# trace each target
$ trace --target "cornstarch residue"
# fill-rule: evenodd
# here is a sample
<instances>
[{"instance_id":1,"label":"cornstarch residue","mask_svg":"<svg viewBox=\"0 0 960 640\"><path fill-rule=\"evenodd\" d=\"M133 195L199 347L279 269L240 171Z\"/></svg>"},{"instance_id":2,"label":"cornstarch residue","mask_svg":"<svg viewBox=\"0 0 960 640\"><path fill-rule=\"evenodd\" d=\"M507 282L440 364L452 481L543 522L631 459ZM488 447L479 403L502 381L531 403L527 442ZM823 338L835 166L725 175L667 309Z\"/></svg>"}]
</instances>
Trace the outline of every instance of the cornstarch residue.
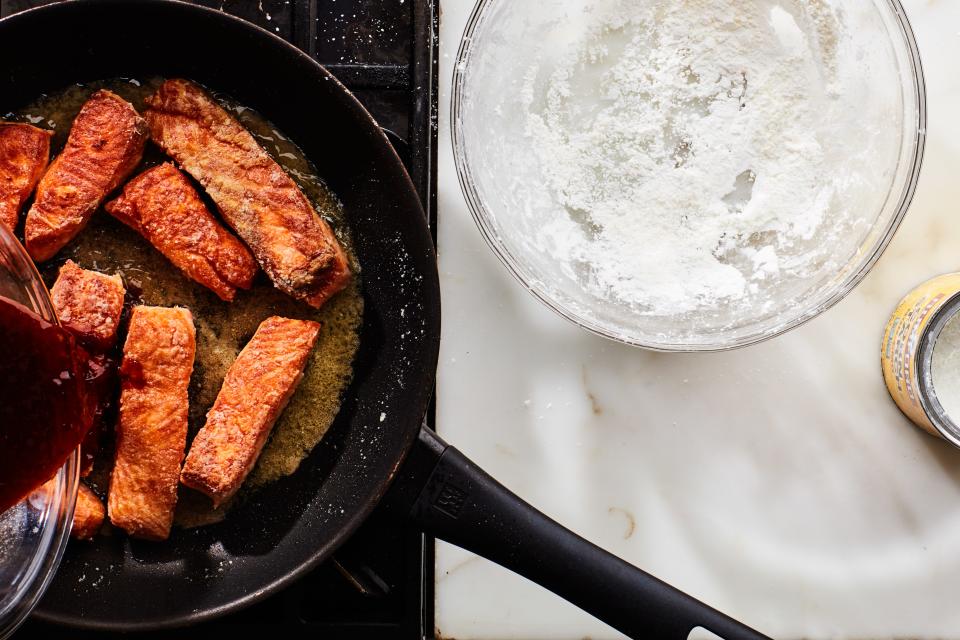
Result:
<instances>
[{"instance_id":1,"label":"cornstarch residue","mask_svg":"<svg viewBox=\"0 0 960 640\"><path fill-rule=\"evenodd\" d=\"M496 158L476 169L481 175L496 172L499 190L482 187L480 195L497 214L496 224L518 260L528 261L535 281L574 283L581 293L563 293L589 311L605 301L636 316L680 317L717 328L784 309L813 294L857 254L886 198L899 151L901 94L887 43L854 41L868 8L826 0L595 0L564 3L550 14L563 17L542 27L542 35L517 43L512 58L523 61L521 80L497 78L497 68L515 63L491 56L473 69L475 90L465 98L467 113L483 115L487 124L467 141L477 158ZM513 36L504 26L504 33L483 34L488 38ZM523 10L504 6L500 10L523 15Z\"/></svg>"}]
</instances>

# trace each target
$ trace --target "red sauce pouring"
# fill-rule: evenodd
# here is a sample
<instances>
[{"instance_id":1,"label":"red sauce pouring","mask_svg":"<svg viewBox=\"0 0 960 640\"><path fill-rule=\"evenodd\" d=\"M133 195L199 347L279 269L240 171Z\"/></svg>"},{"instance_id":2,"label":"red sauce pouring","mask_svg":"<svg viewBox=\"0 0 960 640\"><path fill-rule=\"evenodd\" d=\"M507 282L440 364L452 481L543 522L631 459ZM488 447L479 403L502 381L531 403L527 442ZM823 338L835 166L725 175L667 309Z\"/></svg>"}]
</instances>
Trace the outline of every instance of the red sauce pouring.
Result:
<instances>
[{"instance_id":1,"label":"red sauce pouring","mask_svg":"<svg viewBox=\"0 0 960 640\"><path fill-rule=\"evenodd\" d=\"M33 490L51 478L83 439L91 424L95 404L86 396L87 356L64 329L44 319L25 307L0 296L0 513L16 504Z\"/></svg>"}]
</instances>

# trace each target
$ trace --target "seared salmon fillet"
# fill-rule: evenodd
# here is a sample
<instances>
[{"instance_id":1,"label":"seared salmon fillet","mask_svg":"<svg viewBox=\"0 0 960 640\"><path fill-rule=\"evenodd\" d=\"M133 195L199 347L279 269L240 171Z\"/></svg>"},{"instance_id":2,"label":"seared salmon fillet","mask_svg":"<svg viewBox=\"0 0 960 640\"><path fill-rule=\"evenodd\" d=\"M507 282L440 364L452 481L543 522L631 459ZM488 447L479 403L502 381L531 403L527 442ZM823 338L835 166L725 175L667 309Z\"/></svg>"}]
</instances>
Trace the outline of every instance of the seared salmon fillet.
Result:
<instances>
[{"instance_id":1,"label":"seared salmon fillet","mask_svg":"<svg viewBox=\"0 0 960 640\"><path fill-rule=\"evenodd\" d=\"M105 515L105 508L98 496L84 484L79 484L71 534L75 539L88 540L93 538L101 529Z\"/></svg>"},{"instance_id":2,"label":"seared salmon fillet","mask_svg":"<svg viewBox=\"0 0 960 640\"><path fill-rule=\"evenodd\" d=\"M237 289L249 289L258 270L257 264L247 248L215 219L186 177L169 162L141 174L126 184L122 195L105 206L109 213L141 234L189 278L210 289L222 299L228 301L233 299Z\"/></svg>"},{"instance_id":3,"label":"seared salmon fillet","mask_svg":"<svg viewBox=\"0 0 960 640\"><path fill-rule=\"evenodd\" d=\"M193 441L181 474L181 483L209 495L216 507L235 494L253 467L275 422L283 411L303 376L303 371L318 336L320 325L312 321L288 319L274 316L263 321L254 336L241 352L227 373L217 399L207 415L207 422Z\"/></svg>"},{"instance_id":4,"label":"seared salmon fillet","mask_svg":"<svg viewBox=\"0 0 960 640\"><path fill-rule=\"evenodd\" d=\"M206 190L227 222L251 250L262 268L280 290L315 307L319 307L334 294L345 287L350 277L346 254L328 225L316 212L307 198L292 179L255 140L245 128L197 85L187 80L167 80L154 95L147 99L148 108L145 114L152 139Z\"/></svg>"},{"instance_id":5,"label":"seared salmon fillet","mask_svg":"<svg viewBox=\"0 0 960 640\"><path fill-rule=\"evenodd\" d=\"M70 535L76 539L87 540L92 539L101 528L105 515L105 510L103 504L97 495L81 482L78 486L77 496ZM42 493L48 495L38 497L45 501L56 492L57 481L55 477L36 490L38 494Z\"/></svg>"},{"instance_id":6,"label":"seared salmon fillet","mask_svg":"<svg viewBox=\"0 0 960 640\"><path fill-rule=\"evenodd\" d=\"M50 142L53 132L22 123L0 122L0 223L13 232L18 222L20 210L40 180L49 163Z\"/></svg>"},{"instance_id":7,"label":"seared salmon fillet","mask_svg":"<svg viewBox=\"0 0 960 640\"><path fill-rule=\"evenodd\" d=\"M26 249L37 263L49 259L81 231L107 195L119 186L140 161L148 134L143 120L132 105L110 91L100 90L93 94L82 107L72 126L65 148L54 160L38 185L35 200L27 215L25 230Z\"/></svg>"},{"instance_id":8,"label":"seared salmon fillet","mask_svg":"<svg viewBox=\"0 0 960 640\"><path fill-rule=\"evenodd\" d=\"M81 445L81 477L90 474L99 447L104 415L115 401L116 359L108 352L115 344L124 304L125 288L120 277L83 269L69 259L61 268L57 280L51 290L51 298L53 306L62 326L74 336L89 352L86 378L88 395L93 408L93 423Z\"/></svg>"},{"instance_id":9,"label":"seared salmon fillet","mask_svg":"<svg viewBox=\"0 0 960 640\"><path fill-rule=\"evenodd\" d=\"M188 421L188 388L195 357L195 330L191 314L188 309L138 306L132 310L120 373L121 394L114 467L109 488L108 512L111 522L135 537L156 540L166 539L170 533L177 497L177 486L186 441Z\"/></svg>"},{"instance_id":10,"label":"seared salmon fillet","mask_svg":"<svg viewBox=\"0 0 960 640\"><path fill-rule=\"evenodd\" d=\"M115 343L124 303L125 288L120 277L83 269L70 259L62 267L51 291L51 297L55 311L62 325L84 344L102 350L107 349Z\"/></svg>"}]
</instances>

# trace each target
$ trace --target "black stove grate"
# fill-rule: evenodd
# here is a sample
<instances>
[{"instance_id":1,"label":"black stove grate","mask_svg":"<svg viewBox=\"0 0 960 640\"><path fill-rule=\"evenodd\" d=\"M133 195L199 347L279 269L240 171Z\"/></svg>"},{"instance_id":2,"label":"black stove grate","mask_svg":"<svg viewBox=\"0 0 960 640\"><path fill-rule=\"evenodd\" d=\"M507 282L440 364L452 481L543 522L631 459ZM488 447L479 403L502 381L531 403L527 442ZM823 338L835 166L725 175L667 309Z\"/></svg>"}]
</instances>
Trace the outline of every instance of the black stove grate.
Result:
<instances>
[{"instance_id":1,"label":"black stove grate","mask_svg":"<svg viewBox=\"0 0 960 640\"><path fill-rule=\"evenodd\" d=\"M436 239L436 144L438 7L435 0L194 0L199 4L237 15L279 35L313 56L349 87L383 127L407 167L422 200ZM327 640L412 640L433 637L433 544L417 531L405 528L390 516L376 512L334 558L286 590L236 614L182 631L176 635L214 637L229 634L277 633L282 638L323 638ZM14 638L70 638L74 640L109 637L102 633L86 633L29 620ZM58 0L0 0L1 17ZM171 637L171 632L142 635L137 637ZM433 423L433 409L427 421Z\"/></svg>"}]
</instances>

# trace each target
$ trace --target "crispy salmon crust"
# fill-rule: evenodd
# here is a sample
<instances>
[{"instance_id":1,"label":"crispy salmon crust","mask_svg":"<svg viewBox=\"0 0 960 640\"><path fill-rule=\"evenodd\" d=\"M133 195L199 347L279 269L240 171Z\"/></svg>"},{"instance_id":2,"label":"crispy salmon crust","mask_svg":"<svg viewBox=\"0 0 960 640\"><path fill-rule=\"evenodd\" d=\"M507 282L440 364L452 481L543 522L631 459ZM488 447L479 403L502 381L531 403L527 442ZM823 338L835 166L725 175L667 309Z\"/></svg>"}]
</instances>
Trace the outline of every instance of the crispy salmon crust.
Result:
<instances>
[{"instance_id":1,"label":"crispy salmon crust","mask_svg":"<svg viewBox=\"0 0 960 640\"><path fill-rule=\"evenodd\" d=\"M22 123L0 122L0 223L12 231L16 228L21 208L34 190L48 166L50 150L50 142L53 132Z\"/></svg>"},{"instance_id":2,"label":"crispy salmon crust","mask_svg":"<svg viewBox=\"0 0 960 640\"><path fill-rule=\"evenodd\" d=\"M195 357L195 331L191 314L187 309L139 306L133 309L121 367L121 394L115 458L108 499L108 512L111 522L135 537L156 540L166 539L169 535L177 499L177 484L184 453L188 423L188 388Z\"/></svg>"},{"instance_id":3,"label":"crispy salmon crust","mask_svg":"<svg viewBox=\"0 0 960 640\"><path fill-rule=\"evenodd\" d=\"M90 540L100 531L105 517L105 508L98 496L84 484L80 483L78 487L77 496L70 535L75 539ZM37 489L38 493L47 495L37 497L44 501L51 499L57 489L57 480L56 476Z\"/></svg>"},{"instance_id":4,"label":"crispy salmon crust","mask_svg":"<svg viewBox=\"0 0 960 640\"><path fill-rule=\"evenodd\" d=\"M316 212L307 198L292 179L255 140L245 128L197 85L187 80L173 79L164 82L156 94L147 99L148 108L145 115L153 141L204 187L226 221L248 246L263 269L279 289L318 308L349 282L350 274L346 255L329 226Z\"/></svg>"},{"instance_id":5,"label":"crispy salmon crust","mask_svg":"<svg viewBox=\"0 0 960 640\"><path fill-rule=\"evenodd\" d=\"M115 371L112 357L107 354L117 341L118 331L124 304L125 288L120 277L83 269L69 259L61 268L57 280L51 290L51 298L55 312L61 323L89 352L87 371L87 387L90 401L94 407L93 424L82 442L81 477L87 476L92 470L104 425L104 414L115 399Z\"/></svg>"},{"instance_id":6,"label":"crispy salmon crust","mask_svg":"<svg viewBox=\"0 0 960 640\"><path fill-rule=\"evenodd\" d=\"M189 278L210 289L225 301L232 301L238 289L250 289L259 266L247 248L215 219L185 176L169 162L141 174L127 183L121 196L104 206L109 213L141 234Z\"/></svg>"},{"instance_id":7,"label":"crispy salmon crust","mask_svg":"<svg viewBox=\"0 0 960 640\"><path fill-rule=\"evenodd\" d=\"M287 319L275 316L263 321L254 336L241 352L227 373L219 395L207 415L207 422L194 439L181 474L181 483L209 496L217 507L235 494L256 462L275 422L283 411L303 376L303 371L319 334L320 325L312 321Z\"/></svg>"},{"instance_id":8,"label":"crispy salmon crust","mask_svg":"<svg viewBox=\"0 0 960 640\"><path fill-rule=\"evenodd\" d=\"M71 537L82 540L90 540L100 531L105 517L105 507L97 495L82 482L78 488L77 500L74 513Z\"/></svg>"},{"instance_id":9,"label":"crispy salmon crust","mask_svg":"<svg viewBox=\"0 0 960 640\"><path fill-rule=\"evenodd\" d=\"M132 105L110 91L100 90L93 94L82 107L73 124L64 150L52 163L38 185L34 203L28 212L25 229L26 249L36 262L48 260L81 231L107 195L118 187L131 173L142 157L147 134L145 123Z\"/></svg>"},{"instance_id":10,"label":"crispy salmon crust","mask_svg":"<svg viewBox=\"0 0 960 640\"><path fill-rule=\"evenodd\" d=\"M124 303L125 288L120 277L83 269L70 259L61 268L57 279L51 291L53 306L61 324L85 345L107 350L115 343Z\"/></svg>"}]
</instances>

